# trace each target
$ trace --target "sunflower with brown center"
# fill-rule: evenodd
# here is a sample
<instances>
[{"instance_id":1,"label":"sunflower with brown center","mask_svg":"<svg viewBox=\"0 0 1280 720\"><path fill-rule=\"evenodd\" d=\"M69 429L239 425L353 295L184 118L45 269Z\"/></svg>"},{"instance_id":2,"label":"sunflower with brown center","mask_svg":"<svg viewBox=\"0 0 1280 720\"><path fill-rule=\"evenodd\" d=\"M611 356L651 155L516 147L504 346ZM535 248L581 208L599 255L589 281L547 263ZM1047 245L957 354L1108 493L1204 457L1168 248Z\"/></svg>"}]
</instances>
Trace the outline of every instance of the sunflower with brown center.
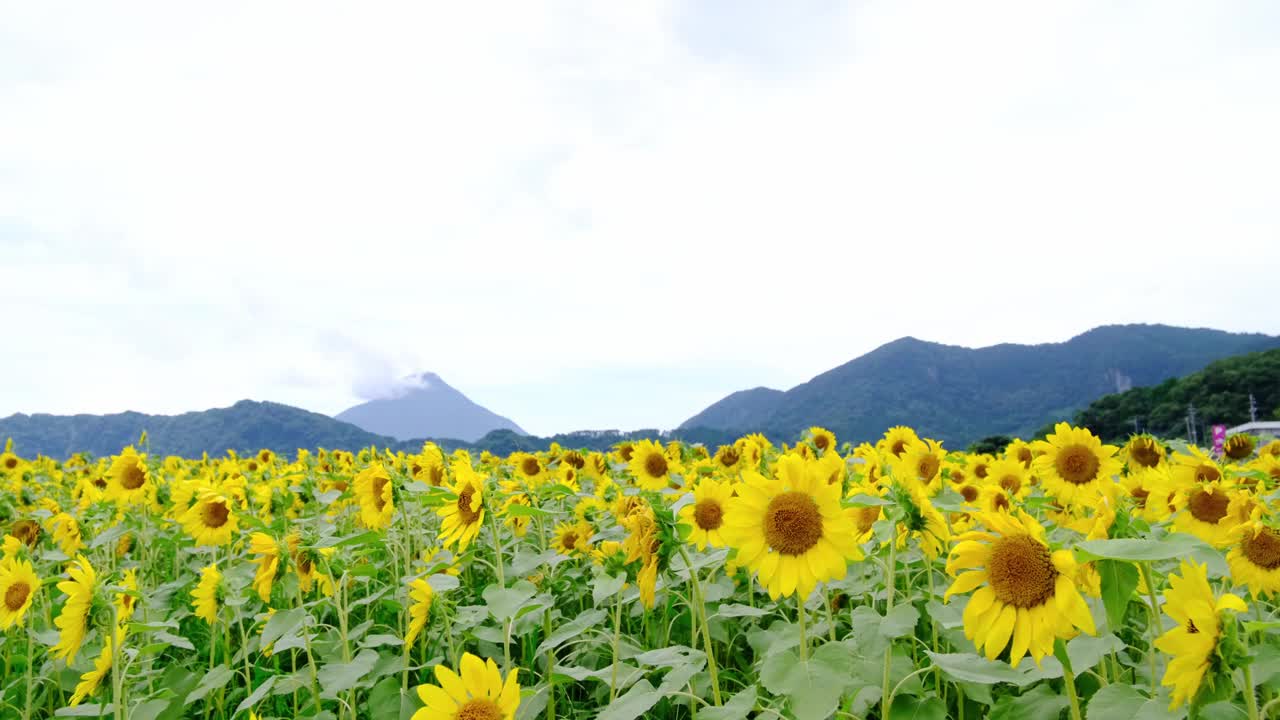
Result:
<instances>
[{"instance_id":1,"label":"sunflower with brown center","mask_svg":"<svg viewBox=\"0 0 1280 720\"><path fill-rule=\"evenodd\" d=\"M443 452L433 443L425 443L422 452L410 458L410 473L414 479L434 487L443 487L447 481L446 464Z\"/></svg>"},{"instance_id":2,"label":"sunflower with brown center","mask_svg":"<svg viewBox=\"0 0 1280 720\"><path fill-rule=\"evenodd\" d=\"M1007 458L1003 458L990 462L984 484L1001 488L1011 499L1024 500L1030 493L1032 489L1030 471L1018 461Z\"/></svg>"},{"instance_id":3,"label":"sunflower with brown center","mask_svg":"<svg viewBox=\"0 0 1280 720\"><path fill-rule=\"evenodd\" d=\"M1164 462L1166 455L1165 447L1157 438L1149 434L1144 433L1132 436L1121 451L1121 457L1129 466L1131 472L1145 468L1154 468L1159 466Z\"/></svg>"},{"instance_id":4,"label":"sunflower with brown center","mask_svg":"<svg viewBox=\"0 0 1280 720\"><path fill-rule=\"evenodd\" d=\"M451 489L455 496L455 500L446 503L436 511L442 519L440 541L445 548L452 548L456 543L458 552L464 551L471 541L477 536L485 518L484 495L484 478L475 471L470 462L461 458L455 458L451 465L452 473L455 479Z\"/></svg>"},{"instance_id":5,"label":"sunflower with brown center","mask_svg":"<svg viewBox=\"0 0 1280 720\"><path fill-rule=\"evenodd\" d=\"M942 486L942 469L946 454L940 442L929 439L922 439L909 444L904 449L892 462L894 477L900 480L912 480L922 485L931 496L938 493Z\"/></svg>"},{"instance_id":6,"label":"sunflower with brown center","mask_svg":"<svg viewBox=\"0 0 1280 720\"><path fill-rule=\"evenodd\" d=\"M736 479L739 470L743 463L743 456L735 445L721 445L717 449L713 458L713 462L717 470L730 479Z\"/></svg>"},{"instance_id":7,"label":"sunflower with brown center","mask_svg":"<svg viewBox=\"0 0 1280 720\"><path fill-rule=\"evenodd\" d=\"M105 494L106 498L122 505L135 505L145 503L153 486L150 480L150 472L143 457L138 455L131 445L123 450L121 454L113 458L107 474L108 483Z\"/></svg>"},{"instance_id":8,"label":"sunflower with brown center","mask_svg":"<svg viewBox=\"0 0 1280 720\"><path fill-rule=\"evenodd\" d=\"M582 555L590 555L593 551L591 540L595 533L595 529L588 523L580 520L578 521L558 524L555 528L552 546L556 551L567 556Z\"/></svg>"},{"instance_id":9,"label":"sunflower with brown center","mask_svg":"<svg viewBox=\"0 0 1280 720\"><path fill-rule=\"evenodd\" d=\"M373 529L387 528L390 524L395 510L393 495L393 485L390 475L381 463L374 463L356 475L354 482L354 491L360 507L360 523L366 527Z\"/></svg>"},{"instance_id":10,"label":"sunflower with brown center","mask_svg":"<svg viewBox=\"0 0 1280 720\"><path fill-rule=\"evenodd\" d=\"M1223 454L1232 461L1238 462L1247 459L1252 456L1256 445L1256 442L1253 437L1247 434L1235 434L1225 439L1223 446Z\"/></svg>"},{"instance_id":11,"label":"sunflower with brown center","mask_svg":"<svg viewBox=\"0 0 1280 720\"><path fill-rule=\"evenodd\" d=\"M947 571L957 578L945 595L945 599L960 593L973 593L963 613L964 633L988 659L995 660L1008 648L1008 662L1014 667L1028 652L1038 665L1045 656L1052 654L1055 638L1071 638L1077 630L1096 635L1092 616L1074 581L1078 567L1070 550L1052 551L1046 543L1044 528L1031 516L1019 511L1014 514L982 514L980 523L988 529L971 531L958 536L947 563Z\"/></svg>"},{"instance_id":12,"label":"sunflower with brown center","mask_svg":"<svg viewBox=\"0 0 1280 720\"><path fill-rule=\"evenodd\" d=\"M817 464L792 455L783 455L776 461L773 479L752 471L744 471L744 484L737 487L738 495L727 502L721 534L736 551L736 563L755 573L773 599L798 593L802 599L808 596L817 583L845 577L848 561L862 559L863 555L856 543L853 522L840 505L841 487L828 483Z\"/></svg>"},{"instance_id":13,"label":"sunflower with brown center","mask_svg":"<svg viewBox=\"0 0 1280 720\"><path fill-rule=\"evenodd\" d=\"M896 458L901 456L906 450L908 446L918 442L919 438L914 429L906 426L894 426L887 430L881 440L877 442L876 449L882 453Z\"/></svg>"},{"instance_id":14,"label":"sunflower with brown center","mask_svg":"<svg viewBox=\"0 0 1280 720\"><path fill-rule=\"evenodd\" d=\"M31 563L26 560L11 557L0 561L0 631L4 631L22 622L24 615L30 607L36 592L42 585Z\"/></svg>"},{"instance_id":15,"label":"sunflower with brown center","mask_svg":"<svg viewBox=\"0 0 1280 720\"><path fill-rule=\"evenodd\" d=\"M680 523L690 529L687 541L701 550L711 547L724 547L726 543L720 529L724 526L725 509L733 494L732 485L710 478L705 478L696 485L692 493L693 501L680 509L678 516Z\"/></svg>"},{"instance_id":16,"label":"sunflower with brown center","mask_svg":"<svg viewBox=\"0 0 1280 720\"><path fill-rule=\"evenodd\" d=\"M438 685L428 684L418 685L417 692L425 706L413 713L412 720L513 720L521 700L520 687L517 680L517 670L511 670L504 681L494 660L483 660L469 653L464 653L459 664L460 673L455 673L444 665L435 665L434 672Z\"/></svg>"},{"instance_id":17,"label":"sunflower with brown center","mask_svg":"<svg viewBox=\"0 0 1280 720\"><path fill-rule=\"evenodd\" d=\"M1175 494L1174 505L1179 509L1173 523L1174 529L1194 535L1215 547L1222 548L1230 544L1232 529L1241 521L1230 513L1233 500L1238 500L1239 491L1222 482L1215 481L1181 489Z\"/></svg>"},{"instance_id":18,"label":"sunflower with brown center","mask_svg":"<svg viewBox=\"0 0 1280 720\"><path fill-rule=\"evenodd\" d=\"M507 461L512 468L513 476L522 482L530 489L536 489L544 483L549 474L545 463L536 455L524 452L516 452L511 454Z\"/></svg>"},{"instance_id":19,"label":"sunflower with brown center","mask_svg":"<svg viewBox=\"0 0 1280 720\"><path fill-rule=\"evenodd\" d=\"M1212 456L1195 446L1189 446L1186 453L1176 453L1170 459L1171 469L1174 480L1181 487L1188 488L1197 484L1218 482L1224 478L1222 469Z\"/></svg>"},{"instance_id":20,"label":"sunflower with brown center","mask_svg":"<svg viewBox=\"0 0 1280 720\"><path fill-rule=\"evenodd\" d=\"M1032 461L1032 472L1040 479L1046 494L1064 504L1090 504L1102 493L1114 493L1116 484L1114 478L1121 470L1121 465L1116 456L1118 448L1102 444L1098 437L1086 428L1075 428L1066 423L1057 423L1054 431L1042 441L1037 441L1034 447L1042 453Z\"/></svg>"},{"instance_id":21,"label":"sunflower with brown center","mask_svg":"<svg viewBox=\"0 0 1280 720\"><path fill-rule=\"evenodd\" d=\"M860 545L872 538L875 523L882 518L881 506L877 504L858 504L860 495L866 498L882 498L889 493L889 488L875 483L864 480L851 484L845 498L851 498L853 504L846 506L844 511L854 525L856 543Z\"/></svg>"},{"instance_id":22,"label":"sunflower with brown center","mask_svg":"<svg viewBox=\"0 0 1280 720\"><path fill-rule=\"evenodd\" d=\"M1132 506L1133 513L1150 523L1161 522L1168 519L1176 509L1173 503L1176 495L1173 478L1170 473L1169 466L1165 464L1154 468L1131 467L1130 472L1121 477L1120 482L1123 494L1127 494Z\"/></svg>"},{"instance_id":23,"label":"sunflower with brown center","mask_svg":"<svg viewBox=\"0 0 1280 720\"><path fill-rule=\"evenodd\" d=\"M989 473L990 467L995 459L989 454L968 455L966 462L969 472L974 477L980 480L984 480Z\"/></svg>"},{"instance_id":24,"label":"sunflower with brown center","mask_svg":"<svg viewBox=\"0 0 1280 720\"><path fill-rule=\"evenodd\" d=\"M1233 544L1226 558L1233 582L1238 586L1246 586L1255 600L1262 596L1274 596L1280 592L1280 531L1257 520L1239 525L1231 533Z\"/></svg>"},{"instance_id":25,"label":"sunflower with brown center","mask_svg":"<svg viewBox=\"0 0 1280 720\"><path fill-rule=\"evenodd\" d=\"M663 446L650 440L643 440L635 445L628 468L634 478L638 487L645 490L660 491L670 486L672 473L679 472L679 466L671 460Z\"/></svg>"},{"instance_id":26,"label":"sunflower with brown center","mask_svg":"<svg viewBox=\"0 0 1280 720\"><path fill-rule=\"evenodd\" d=\"M837 447L836 436L830 431L824 428L817 426L812 426L806 433L810 441L819 452L823 454L836 451Z\"/></svg>"},{"instance_id":27,"label":"sunflower with brown center","mask_svg":"<svg viewBox=\"0 0 1280 720\"><path fill-rule=\"evenodd\" d=\"M1031 444L1019 438L1014 438L1005 448L1003 457L1015 460L1023 464L1026 468L1031 469L1034 460L1036 456L1035 450Z\"/></svg>"},{"instance_id":28,"label":"sunflower with brown center","mask_svg":"<svg viewBox=\"0 0 1280 720\"><path fill-rule=\"evenodd\" d=\"M195 540L197 545L210 546L223 546L229 544L238 527L237 515L232 511L232 503L228 498L212 489L205 487L197 492L197 502L182 514L180 521L185 531Z\"/></svg>"}]
</instances>

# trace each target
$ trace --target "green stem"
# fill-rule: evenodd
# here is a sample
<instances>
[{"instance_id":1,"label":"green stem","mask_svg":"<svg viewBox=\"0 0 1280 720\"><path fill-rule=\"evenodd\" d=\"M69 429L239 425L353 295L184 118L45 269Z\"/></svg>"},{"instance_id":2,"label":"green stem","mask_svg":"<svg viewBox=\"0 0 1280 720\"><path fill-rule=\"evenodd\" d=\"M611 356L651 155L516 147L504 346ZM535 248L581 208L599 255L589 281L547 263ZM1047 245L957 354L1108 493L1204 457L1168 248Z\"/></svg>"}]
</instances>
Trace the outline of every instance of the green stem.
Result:
<instances>
[{"instance_id":1,"label":"green stem","mask_svg":"<svg viewBox=\"0 0 1280 720\"><path fill-rule=\"evenodd\" d=\"M896 523L890 533L888 561L885 566L886 584L886 617L893 608L896 578L895 576L896 564L897 533ZM893 646L891 640L886 648L883 662L882 685L881 718L887 718L892 699L892 694L890 686L892 655Z\"/></svg>"},{"instance_id":2,"label":"green stem","mask_svg":"<svg viewBox=\"0 0 1280 720\"><path fill-rule=\"evenodd\" d=\"M1141 562L1139 565L1143 581L1147 588L1150 612L1150 643L1148 651L1148 657L1151 676L1150 680L1151 692L1153 696L1157 693L1157 671L1156 648L1155 644L1160 632L1161 625L1159 603L1154 584L1153 576L1148 562Z\"/></svg>"},{"instance_id":3,"label":"green stem","mask_svg":"<svg viewBox=\"0 0 1280 720\"><path fill-rule=\"evenodd\" d=\"M1067 691L1070 703L1071 716L1072 720L1082 720L1082 716L1079 703L1079 700L1075 686L1075 677L1070 669L1063 667L1063 675L1064 685Z\"/></svg>"},{"instance_id":4,"label":"green stem","mask_svg":"<svg viewBox=\"0 0 1280 720\"><path fill-rule=\"evenodd\" d=\"M317 671L312 650L305 608L305 604L300 585L295 585L298 608L304 610L304 621L302 629L302 634L304 642L304 649L308 663L314 708L317 715L321 712L321 705Z\"/></svg>"},{"instance_id":5,"label":"green stem","mask_svg":"<svg viewBox=\"0 0 1280 720\"><path fill-rule=\"evenodd\" d=\"M548 720L555 720L556 716L555 701L554 670L556 657L554 648L549 648L546 657L547 672L546 679L548 695L547 708L547 716ZM544 638L551 636L551 620L550 611L548 608L544 613L543 626Z\"/></svg>"},{"instance_id":6,"label":"green stem","mask_svg":"<svg viewBox=\"0 0 1280 720\"><path fill-rule=\"evenodd\" d=\"M797 591L798 622L799 628L799 653L801 662L807 661L808 653L808 649L806 633L807 628L805 602L805 598Z\"/></svg>"},{"instance_id":7,"label":"green stem","mask_svg":"<svg viewBox=\"0 0 1280 720\"><path fill-rule=\"evenodd\" d=\"M834 643L837 639L836 628L836 621L834 616L834 612L830 594L830 588L824 585L823 591L827 620L829 624L829 640Z\"/></svg>"},{"instance_id":8,"label":"green stem","mask_svg":"<svg viewBox=\"0 0 1280 720\"><path fill-rule=\"evenodd\" d=\"M720 706L722 702L719 687L718 672L712 640L709 631L706 607L697 574L684 546L680 545L680 551L681 557L689 571L690 578L693 595L690 599L691 622L692 616L696 612L700 619L697 623L700 627L707 660L713 698L716 706Z\"/></svg>"},{"instance_id":9,"label":"green stem","mask_svg":"<svg viewBox=\"0 0 1280 720\"><path fill-rule=\"evenodd\" d=\"M612 665L610 685L610 702L612 703L616 696L619 661L620 628L621 608L621 592L619 592L615 600L614 617L614 625L612 643Z\"/></svg>"},{"instance_id":10,"label":"green stem","mask_svg":"<svg viewBox=\"0 0 1280 720\"><path fill-rule=\"evenodd\" d=\"M32 637L32 626L34 621L33 617L29 619L29 624L23 624L26 630L27 640L27 651L25 679L25 688L23 720L29 720L31 712L31 707L33 680L33 657L34 645Z\"/></svg>"}]
</instances>

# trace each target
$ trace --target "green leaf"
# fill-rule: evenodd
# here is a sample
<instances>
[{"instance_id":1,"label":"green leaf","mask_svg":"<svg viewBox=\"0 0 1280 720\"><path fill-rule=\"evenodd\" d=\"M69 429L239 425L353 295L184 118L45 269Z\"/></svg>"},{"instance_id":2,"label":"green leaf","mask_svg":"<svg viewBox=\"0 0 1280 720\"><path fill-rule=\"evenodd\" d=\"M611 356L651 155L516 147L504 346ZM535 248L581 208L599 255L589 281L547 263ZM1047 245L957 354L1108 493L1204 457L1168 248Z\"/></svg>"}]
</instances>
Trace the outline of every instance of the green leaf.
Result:
<instances>
[{"instance_id":1,"label":"green leaf","mask_svg":"<svg viewBox=\"0 0 1280 720\"><path fill-rule=\"evenodd\" d=\"M329 536L321 538L313 547L318 549L342 547L352 545L363 544L381 539L381 532L372 530L340 538Z\"/></svg>"},{"instance_id":2,"label":"green leaf","mask_svg":"<svg viewBox=\"0 0 1280 720\"><path fill-rule=\"evenodd\" d=\"M1139 710L1149 698L1132 686L1113 684L1102 688L1096 692L1090 700L1086 709L1086 720L1132 720Z\"/></svg>"},{"instance_id":3,"label":"green leaf","mask_svg":"<svg viewBox=\"0 0 1280 720\"><path fill-rule=\"evenodd\" d=\"M155 720L169 705L169 700L149 700L140 703L133 708L128 714L129 720Z\"/></svg>"},{"instance_id":4,"label":"green leaf","mask_svg":"<svg viewBox=\"0 0 1280 720\"><path fill-rule=\"evenodd\" d=\"M898 695L894 697L888 713L889 720L947 720L946 707L938 697L919 698L908 695Z\"/></svg>"},{"instance_id":5,"label":"green leaf","mask_svg":"<svg viewBox=\"0 0 1280 720\"><path fill-rule=\"evenodd\" d=\"M372 718L396 718L400 715L401 701L401 684L399 679L395 677L386 677L375 685L370 691L367 702L368 710L368 716Z\"/></svg>"},{"instance_id":6,"label":"green leaf","mask_svg":"<svg viewBox=\"0 0 1280 720\"><path fill-rule=\"evenodd\" d=\"M253 692L246 697L236 708L234 713L239 713L251 709L270 693L277 677L273 676L268 678L256 687Z\"/></svg>"},{"instance_id":7,"label":"green leaf","mask_svg":"<svg viewBox=\"0 0 1280 720\"><path fill-rule=\"evenodd\" d=\"M1136 566L1127 561L1104 559L1095 564L1101 578L1101 592L1109 626L1114 632L1122 627L1128 604L1137 588L1140 574Z\"/></svg>"},{"instance_id":8,"label":"green leaf","mask_svg":"<svg viewBox=\"0 0 1280 720\"><path fill-rule=\"evenodd\" d=\"M1112 539L1083 541L1077 544L1076 549L1094 558L1142 562L1157 561L1185 557L1206 549L1212 550L1207 544L1192 535L1180 533L1173 533L1158 539Z\"/></svg>"},{"instance_id":9,"label":"green leaf","mask_svg":"<svg viewBox=\"0 0 1280 720\"><path fill-rule=\"evenodd\" d=\"M605 610L595 609L580 615L570 622L561 625L537 647L535 654L541 656L546 652L557 647L566 641L583 633L589 629L603 622L609 616Z\"/></svg>"},{"instance_id":10,"label":"green leaf","mask_svg":"<svg viewBox=\"0 0 1280 720\"><path fill-rule=\"evenodd\" d=\"M905 636L913 632L920 615L913 605L903 604L895 607L882 619L879 630L882 637L891 639Z\"/></svg>"},{"instance_id":11,"label":"green leaf","mask_svg":"<svg viewBox=\"0 0 1280 720\"><path fill-rule=\"evenodd\" d=\"M989 720L1054 720L1070 705L1068 698L1059 695L1048 685L1042 684L1019 696L1004 696L991 709Z\"/></svg>"},{"instance_id":12,"label":"green leaf","mask_svg":"<svg viewBox=\"0 0 1280 720\"><path fill-rule=\"evenodd\" d=\"M398 647L403 645L403 640L395 635L381 634L376 634L368 636L361 641L360 646L366 648L373 648L385 646L389 646Z\"/></svg>"},{"instance_id":13,"label":"green leaf","mask_svg":"<svg viewBox=\"0 0 1280 720\"><path fill-rule=\"evenodd\" d=\"M614 598L622 589L625 584L626 578L625 571L615 576L611 576L603 574L595 578L592 584L592 592L593 604L597 606L601 605L604 601Z\"/></svg>"},{"instance_id":14,"label":"green leaf","mask_svg":"<svg viewBox=\"0 0 1280 720\"><path fill-rule=\"evenodd\" d=\"M1030 658L1024 658L1015 669L1004 662L991 661L972 653L954 653L948 654L925 651L932 661L946 674L956 680L984 684L1008 683L1020 686L1026 686L1043 679L1062 677L1062 666L1056 659L1049 657L1042 659L1042 668L1036 668Z\"/></svg>"},{"instance_id":15,"label":"green leaf","mask_svg":"<svg viewBox=\"0 0 1280 720\"><path fill-rule=\"evenodd\" d=\"M514 619L518 615L519 611L536 594L536 587L526 580L520 580L510 588L503 588L497 585L490 585L485 588L482 595L490 613L495 619L502 621Z\"/></svg>"},{"instance_id":16,"label":"green leaf","mask_svg":"<svg viewBox=\"0 0 1280 720\"><path fill-rule=\"evenodd\" d=\"M1245 709L1230 702L1222 701L1209 704L1199 709L1198 717L1204 720L1248 720L1248 715Z\"/></svg>"},{"instance_id":17,"label":"green leaf","mask_svg":"<svg viewBox=\"0 0 1280 720\"><path fill-rule=\"evenodd\" d=\"M506 507L504 511L508 517L552 517L553 513L534 507L513 503Z\"/></svg>"},{"instance_id":18,"label":"green leaf","mask_svg":"<svg viewBox=\"0 0 1280 720\"><path fill-rule=\"evenodd\" d=\"M223 688L233 676L233 671L225 665L218 665L206 673L195 688L187 696L184 703L189 704L204 698L211 691Z\"/></svg>"},{"instance_id":19,"label":"green leaf","mask_svg":"<svg viewBox=\"0 0 1280 720\"><path fill-rule=\"evenodd\" d=\"M301 627L307 616L306 611L301 608L296 608L277 612L271 616L264 627L260 641L262 648L270 645L284 635L293 632Z\"/></svg>"},{"instance_id":20,"label":"green leaf","mask_svg":"<svg viewBox=\"0 0 1280 720\"><path fill-rule=\"evenodd\" d=\"M158 631L154 633L154 638L158 641L166 643L172 646L192 651L195 649L194 645L184 637L164 631Z\"/></svg>"},{"instance_id":21,"label":"green leaf","mask_svg":"<svg viewBox=\"0 0 1280 720\"><path fill-rule=\"evenodd\" d=\"M691 678L701 670L705 664L705 660L699 658L697 662L677 667L666 673L657 689L658 693L665 696L673 692L682 691L688 684Z\"/></svg>"},{"instance_id":22,"label":"green leaf","mask_svg":"<svg viewBox=\"0 0 1280 720\"><path fill-rule=\"evenodd\" d=\"M333 698L339 694L356 686L370 671L379 657L376 651L367 648L362 650L348 663L329 663L318 669L317 678L320 686L323 690L322 697Z\"/></svg>"},{"instance_id":23,"label":"green leaf","mask_svg":"<svg viewBox=\"0 0 1280 720\"><path fill-rule=\"evenodd\" d=\"M751 685L737 693L720 707L711 707L700 709L698 713L699 720L745 720L755 705L757 698L757 690L755 685Z\"/></svg>"},{"instance_id":24,"label":"green leaf","mask_svg":"<svg viewBox=\"0 0 1280 720\"><path fill-rule=\"evenodd\" d=\"M852 685L855 661L852 651L846 644L836 642L822 645L812 652L807 661L801 661L792 650L768 656L761 667L760 682L773 694L787 696L796 720L821 720L833 714L843 693Z\"/></svg>"},{"instance_id":25,"label":"green leaf","mask_svg":"<svg viewBox=\"0 0 1280 720\"><path fill-rule=\"evenodd\" d=\"M655 667L661 667L672 668L687 664L695 657L701 657L702 653L686 646L678 645L645 652L635 655L633 659L640 664Z\"/></svg>"},{"instance_id":26,"label":"green leaf","mask_svg":"<svg viewBox=\"0 0 1280 720\"><path fill-rule=\"evenodd\" d=\"M761 617L768 614L768 610L747 605L739 604L722 604L711 617L731 618L746 617Z\"/></svg>"},{"instance_id":27,"label":"green leaf","mask_svg":"<svg viewBox=\"0 0 1280 720\"><path fill-rule=\"evenodd\" d=\"M1113 634L1108 633L1097 637L1085 635L1079 635L1066 644L1066 649L1073 673L1079 675L1094 667L1109 653L1122 651L1126 648L1126 644Z\"/></svg>"},{"instance_id":28,"label":"green leaf","mask_svg":"<svg viewBox=\"0 0 1280 720\"><path fill-rule=\"evenodd\" d=\"M625 693L610 703L602 712L597 715L597 720L632 720L644 714L663 698L647 680L642 679L633 686Z\"/></svg>"},{"instance_id":29,"label":"green leaf","mask_svg":"<svg viewBox=\"0 0 1280 720\"><path fill-rule=\"evenodd\" d=\"M104 705L94 704L81 705L74 707L66 707L58 709L54 714L59 717L95 717L110 716L114 710L114 706L111 702Z\"/></svg>"}]
</instances>

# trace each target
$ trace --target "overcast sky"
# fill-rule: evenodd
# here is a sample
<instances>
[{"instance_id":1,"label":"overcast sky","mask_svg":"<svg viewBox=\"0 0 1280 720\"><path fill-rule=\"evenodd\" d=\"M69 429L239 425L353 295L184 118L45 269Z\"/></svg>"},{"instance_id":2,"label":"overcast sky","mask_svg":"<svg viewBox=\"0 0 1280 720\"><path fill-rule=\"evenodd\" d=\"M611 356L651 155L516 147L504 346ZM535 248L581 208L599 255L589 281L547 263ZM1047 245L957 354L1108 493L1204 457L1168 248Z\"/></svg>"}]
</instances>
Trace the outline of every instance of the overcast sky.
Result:
<instances>
[{"instance_id":1,"label":"overcast sky","mask_svg":"<svg viewBox=\"0 0 1280 720\"><path fill-rule=\"evenodd\" d=\"M841 2L321 3L71 3L0 0L0 417L14 412L177 412L260 398L333 414L417 371L432 370L476 400L538 434L586 428L672 427L726 393L755 385L787 388L904 334L958 345L1060 341L1101 323L1156 322L1280 334L1276 305L1280 238L1280 2Z\"/></svg>"}]
</instances>

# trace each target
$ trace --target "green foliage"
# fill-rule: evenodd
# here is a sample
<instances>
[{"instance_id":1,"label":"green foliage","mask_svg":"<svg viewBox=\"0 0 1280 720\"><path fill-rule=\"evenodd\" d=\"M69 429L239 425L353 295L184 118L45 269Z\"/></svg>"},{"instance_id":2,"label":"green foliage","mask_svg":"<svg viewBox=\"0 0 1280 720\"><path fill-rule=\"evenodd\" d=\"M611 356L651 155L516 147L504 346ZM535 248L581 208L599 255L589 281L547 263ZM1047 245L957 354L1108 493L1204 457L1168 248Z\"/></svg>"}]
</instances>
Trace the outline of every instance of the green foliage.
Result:
<instances>
[{"instance_id":1,"label":"green foliage","mask_svg":"<svg viewBox=\"0 0 1280 720\"><path fill-rule=\"evenodd\" d=\"M760 431L777 440L794 441L806 427L817 424L833 431L841 441L858 442L877 438L888 426L910 424L924 436L945 440L950 446L964 446L995 435L1029 437L1048 422L1065 420L1097 398L1124 388L1149 386L1198 370L1210 362L1235 355L1280 347L1280 338L1154 325L1128 325L1099 327L1065 342L1030 346L1007 344L977 349L948 346L907 338L896 340L785 392L760 388L732 394L682 424L680 429L710 428L737 434ZM1247 395L1254 375L1223 378L1223 388ZM1280 405L1280 394L1264 393L1260 384L1253 388L1262 409ZM1131 413L1116 417L1132 431ZM1280 374L1272 365L1271 382L1280 382ZM1204 416L1217 418L1217 408L1210 406Z\"/></svg>"},{"instance_id":2,"label":"green foliage","mask_svg":"<svg viewBox=\"0 0 1280 720\"><path fill-rule=\"evenodd\" d=\"M1123 393L1108 395L1093 402L1075 416L1074 423L1088 428L1107 441L1123 441L1135 431L1135 417L1140 430L1162 437L1184 437L1186 433L1185 419L1189 404L1194 404L1205 425L1216 424L1235 425L1249 422L1249 394L1253 394L1260 408L1273 407L1280 403L1280 349L1247 354L1214 362L1200 371L1150 387L1136 388ZM1258 416L1265 420L1265 411Z\"/></svg>"}]
</instances>

